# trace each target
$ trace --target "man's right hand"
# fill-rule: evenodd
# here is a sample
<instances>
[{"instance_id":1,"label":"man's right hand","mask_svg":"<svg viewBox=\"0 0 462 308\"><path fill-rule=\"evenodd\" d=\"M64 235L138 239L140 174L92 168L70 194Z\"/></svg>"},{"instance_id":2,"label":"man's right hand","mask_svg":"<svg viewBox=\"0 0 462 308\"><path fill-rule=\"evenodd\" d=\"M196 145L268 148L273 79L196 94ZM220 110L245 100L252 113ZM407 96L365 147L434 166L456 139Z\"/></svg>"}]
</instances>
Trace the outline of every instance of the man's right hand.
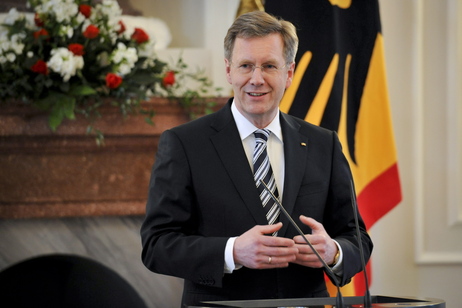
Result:
<instances>
[{"instance_id":1,"label":"man's right hand","mask_svg":"<svg viewBox=\"0 0 462 308\"><path fill-rule=\"evenodd\" d=\"M245 267L255 269L282 268L288 266L290 262L295 261L298 251L293 240L292 239L270 236L275 232L281 229L283 223L279 222L279 223L272 225L255 226L235 239L233 251L234 262Z\"/></svg>"}]
</instances>

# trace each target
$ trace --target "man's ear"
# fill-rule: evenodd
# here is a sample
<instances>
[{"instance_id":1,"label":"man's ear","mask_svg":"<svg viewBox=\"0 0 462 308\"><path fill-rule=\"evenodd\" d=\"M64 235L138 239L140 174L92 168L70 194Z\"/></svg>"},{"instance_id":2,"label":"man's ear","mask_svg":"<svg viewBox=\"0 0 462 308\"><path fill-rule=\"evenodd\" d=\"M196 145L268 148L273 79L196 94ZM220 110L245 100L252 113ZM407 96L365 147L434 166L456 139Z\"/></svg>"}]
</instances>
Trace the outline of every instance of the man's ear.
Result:
<instances>
[{"instance_id":1,"label":"man's ear","mask_svg":"<svg viewBox=\"0 0 462 308\"><path fill-rule=\"evenodd\" d=\"M292 62L289 67L287 74L286 87L286 89L291 85L293 80L295 68L295 62Z\"/></svg>"},{"instance_id":2,"label":"man's ear","mask_svg":"<svg viewBox=\"0 0 462 308\"><path fill-rule=\"evenodd\" d=\"M225 62L226 76L227 80L231 85L232 83L232 81L230 73L231 68L231 64L229 60L225 58L224 60Z\"/></svg>"}]
</instances>

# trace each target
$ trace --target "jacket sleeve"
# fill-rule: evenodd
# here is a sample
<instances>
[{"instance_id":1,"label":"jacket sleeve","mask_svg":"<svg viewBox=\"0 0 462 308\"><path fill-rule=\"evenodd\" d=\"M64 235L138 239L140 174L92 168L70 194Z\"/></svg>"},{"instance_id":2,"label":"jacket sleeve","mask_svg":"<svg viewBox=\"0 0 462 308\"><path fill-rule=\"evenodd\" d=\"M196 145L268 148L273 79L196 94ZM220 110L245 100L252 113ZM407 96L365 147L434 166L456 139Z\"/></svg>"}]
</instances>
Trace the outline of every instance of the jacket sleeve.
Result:
<instances>
[{"instance_id":1,"label":"jacket sleeve","mask_svg":"<svg viewBox=\"0 0 462 308\"><path fill-rule=\"evenodd\" d=\"M341 245L343 253L343 274L340 281L342 286L350 282L354 275L362 270L361 258L355 223L354 213L355 209L353 207L351 197L351 186L352 176L348 162L343 154L340 142L336 133L333 133L333 142L332 169L330 189L327 203L332 205L327 207L326 215L331 218L326 220L327 224L325 226L330 235L334 239ZM359 224L359 229L366 263L369 260L373 247L372 241L367 232L366 227L358 212Z\"/></svg>"},{"instance_id":2,"label":"jacket sleeve","mask_svg":"<svg viewBox=\"0 0 462 308\"><path fill-rule=\"evenodd\" d=\"M155 161L152 171L148 194L145 219L141 227L142 251L142 261L148 269L154 272L186 279L203 285L216 286L221 286L224 267L224 253L227 237L208 237L200 235L198 228L199 219L197 209L197 201L194 194L188 157L181 141L173 131L165 131L161 136Z\"/></svg>"}]
</instances>

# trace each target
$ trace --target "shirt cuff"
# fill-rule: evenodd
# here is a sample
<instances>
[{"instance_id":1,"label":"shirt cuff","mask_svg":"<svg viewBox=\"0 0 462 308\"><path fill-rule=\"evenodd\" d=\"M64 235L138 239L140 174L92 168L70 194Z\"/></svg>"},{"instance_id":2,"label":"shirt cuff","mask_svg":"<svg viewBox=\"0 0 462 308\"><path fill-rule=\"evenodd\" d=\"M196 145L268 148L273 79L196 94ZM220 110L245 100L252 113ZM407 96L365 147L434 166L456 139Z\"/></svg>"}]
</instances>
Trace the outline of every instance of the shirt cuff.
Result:
<instances>
[{"instance_id":1,"label":"shirt cuff","mask_svg":"<svg viewBox=\"0 0 462 308\"><path fill-rule=\"evenodd\" d=\"M332 271L338 276L342 276L343 274L343 266L342 268L343 260L343 252L341 247L338 242L334 240L335 244L336 244L340 254L337 262L333 268L332 266Z\"/></svg>"},{"instance_id":2,"label":"shirt cuff","mask_svg":"<svg viewBox=\"0 0 462 308\"><path fill-rule=\"evenodd\" d=\"M233 271L241 268L243 266L239 265L236 265L234 261L233 252L234 243L236 239L236 237L233 237L229 238L225 247L224 257L225 261L224 268L224 272L225 274L229 274L233 272Z\"/></svg>"}]
</instances>

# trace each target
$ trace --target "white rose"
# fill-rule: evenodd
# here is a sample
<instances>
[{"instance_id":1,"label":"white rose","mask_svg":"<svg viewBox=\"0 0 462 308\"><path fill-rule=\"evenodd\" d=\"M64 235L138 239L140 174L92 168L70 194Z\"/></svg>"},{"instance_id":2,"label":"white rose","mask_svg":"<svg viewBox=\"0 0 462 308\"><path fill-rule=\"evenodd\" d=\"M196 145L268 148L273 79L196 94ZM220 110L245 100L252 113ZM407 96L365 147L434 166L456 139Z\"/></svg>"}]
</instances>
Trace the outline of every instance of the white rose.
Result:
<instances>
[{"instance_id":1,"label":"white rose","mask_svg":"<svg viewBox=\"0 0 462 308\"><path fill-rule=\"evenodd\" d=\"M16 54L12 52L10 52L6 54L6 60L10 62L14 62L16 59Z\"/></svg>"},{"instance_id":2,"label":"white rose","mask_svg":"<svg viewBox=\"0 0 462 308\"><path fill-rule=\"evenodd\" d=\"M123 63L119 65L116 73L117 74L121 76L124 76L130 73L132 67L129 65L125 63Z\"/></svg>"},{"instance_id":3,"label":"white rose","mask_svg":"<svg viewBox=\"0 0 462 308\"><path fill-rule=\"evenodd\" d=\"M69 25L61 25L60 29L59 30L59 34L65 36L69 37L67 38L72 38L72 37L74 33L74 29Z\"/></svg>"},{"instance_id":4,"label":"white rose","mask_svg":"<svg viewBox=\"0 0 462 308\"><path fill-rule=\"evenodd\" d=\"M2 23L3 23L7 25L13 25L15 21L21 18L24 18L25 15L18 12L16 8L15 8L10 9L10 10Z\"/></svg>"},{"instance_id":5,"label":"white rose","mask_svg":"<svg viewBox=\"0 0 462 308\"><path fill-rule=\"evenodd\" d=\"M62 48L53 49L51 52L52 57L50 59L47 64L50 69L55 72L60 74L63 78L63 81L67 82L72 76L75 76L76 72L84 67L84 61L82 56L76 56L70 51L66 48L60 47Z\"/></svg>"}]
</instances>

